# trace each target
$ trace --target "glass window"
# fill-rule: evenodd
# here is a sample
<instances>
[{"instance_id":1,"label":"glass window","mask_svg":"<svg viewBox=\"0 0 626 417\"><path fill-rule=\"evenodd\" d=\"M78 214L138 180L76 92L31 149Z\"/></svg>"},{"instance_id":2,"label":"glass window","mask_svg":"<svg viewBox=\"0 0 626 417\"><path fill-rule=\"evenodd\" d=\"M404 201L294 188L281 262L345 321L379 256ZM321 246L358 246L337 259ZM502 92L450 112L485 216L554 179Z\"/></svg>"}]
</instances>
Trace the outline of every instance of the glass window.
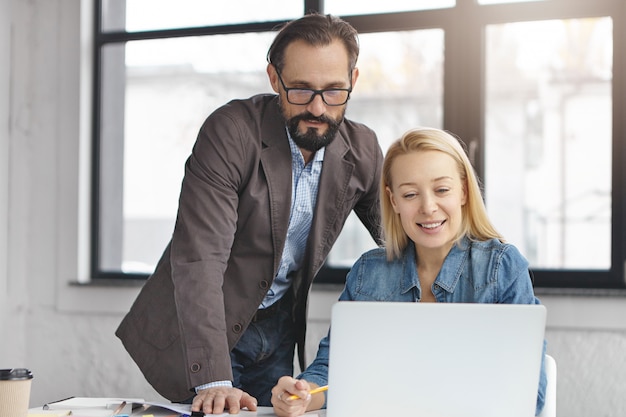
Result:
<instances>
[{"instance_id":1,"label":"glass window","mask_svg":"<svg viewBox=\"0 0 626 417\"><path fill-rule=\"evenodd\" d=\"M220 25L294 19L302 14L303 6L301 2L290 0L247 0L225 1L195 0L102 0L102 26L105 31L126 31L131 32Z\"/></svg>"},{"instance_id":2,"label":"glass window","mask_svg":"<svg viewBox=\"0 0 626 417\"><path fill-rule=\"evenodd\" d=\"M420 126L442 127L443 114L443 68L444 32L439 29L363 34L359 36L361 48L358 64L360 75L349 103L346 117L366 124L376 132L384 152L392 141L399 138L409 127ZM352 214L348 220L337 242L329 255L328 266L335 267L350 267L362 253L376 246L356 215Z\"/></svg>"},{"instance_id":3,"label":"glass window","mask_svg":"<svg viewBox=\"0 0 626 417\"><path fill-rule=\"evenodd\" d=\"M184 165L202 122L210 112L231 99L248 97L261 92L271 92L265 69L265 54L275 33L248 34L148 40L106 45L103 49L103 67L118 69L106 71L103 78L103 102L101 138L101 225L100 266L103 270L136 273L151 273L168 241L173 229ZM358 63L360 75L348 107L347 118L366 123L377 132L383 150L410 125L442 126L443 58L443 31L434 30L367 34L360 36L361 52ZM352 216L330 257L330 265L347 265L375 244L356 216ZM116 175L111 175L113 167L119 167Z\"/></svg>"},{"instance_id":4,"label":"glass window","mask_svg":"<svg viewBox=\"0 0 626 417\"><path fill-rule=\"evenodd\" d=\"M382 2L368 1L340 0L324 0L324 8L327 13L339 15L354 15L413 11L449 8L455 6L456 0L390 0Z\"/></svg>"},{"instance_id":5,"label":"glass window","mask_svg":"<svg viewBox=\"0 0 626 417\"><path fill-rule=\"evenodd\" d=\"M527 256L533 268L548 269L609 269L611 265L612 184L612 21L609 17L500 24L487 26L486 105L486 175L485 179L487 206L500 231Z\"/></svg>"},{"instance_id":6,"label":"glass window","mask_svg":"<svg viewBox=\"0 0 626 417\"><path fill-rule=\"evenodd\" d=\"M275 34L266 32L228 35L132 41L125 44L110 44L103 47L102 120L101 126L100 254L100 267L106 271L122 271L130 273L151 273L168 241L173 229L184 166L202 122L213 110L234 98L240 98L263 92L272 92L267 79L265 54Z\"/></svg>"},{"instance_id":7,"label":"glass window","mask_svg":"<svg viewBox=\"0 0 626 417\"><path fill-rule=\"evenodd\" d=\"M616 115L624 114L623 34L617 22L624 17L623 0L405 0L374 3L342 0L240 0L225 3L200 0L95 0L97 13L95 41L94 171L92 269L95 278L145 278L152 270L172 234L184 166L202 122L214 109L230 100L272 91L267 79L265 55L279 22L290 20L311 9L342 16L359 30L361 49L358 65L360 74L345 115L374 129L385 152L390 143L411 127L428 126L449 130L465 141L483 184L489 214L501 233L529 259L537 286L581 288L625 288L626 216L623 197L626 177L620 163L626 153L624 125ZM349 218L317 282L341 282L357 256L375 245L354 214Z\"/></svg>"},{"instance_id":8,"label":"glass window","mask_svg":"<svg viewBox=\"0 0 626 417\"><path fill-rule=\"evenodd\" d=\"M478 4L484 5L495 4L516 3L534 2L543 1L548 1L546 0L478 0Z\"/></svg>"}]
</instances>

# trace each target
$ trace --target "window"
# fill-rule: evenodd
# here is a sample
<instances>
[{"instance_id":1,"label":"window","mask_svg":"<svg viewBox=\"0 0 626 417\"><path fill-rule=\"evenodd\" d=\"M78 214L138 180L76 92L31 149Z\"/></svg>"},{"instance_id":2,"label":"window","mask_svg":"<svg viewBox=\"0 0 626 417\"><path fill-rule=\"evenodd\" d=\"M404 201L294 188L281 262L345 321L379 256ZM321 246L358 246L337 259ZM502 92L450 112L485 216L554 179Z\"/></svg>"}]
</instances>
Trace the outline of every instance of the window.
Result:
<instances>
[{"instance_id":1,"label":"window","mask_svg":"<svg viewBox=\"0 0 626 417\"><path fill-rule=\"evenodd\" d=\"M100 173L100 267L103 272L141 274L152 271L172 232L185 161L189 155L200 125L211 111L234 97L247 97L269 88L265 67L265 48L272 40L271 32L249 32L229 35L221 35L135 40L124 43L111 43L103 46L102 102L100 140L100 158L102 165ZM229 59L215 59L216 55L227 55Z\"/></svg>"},{"instance_id":2,"label":"window","mask_svg":"<svg viewBox=\"0 0 626 417\"><path fill-rule=\"evenodd\" d=\"M611 118L612 50L612 19L607 17L507 23L487 26L486 35L486 165L485 180L489 211L496 216L494 220L503 227L503 233L525 253L534 267L544 269L579 269L608 270L611 266L612 177Z\"/></svg>"},{"instance_id":3,"label":"window","mask_svg":"<svg viewBox=\"0 0 626 417\"><path fill-rule=\"evenodd\" d=\"M488 210L498 229L530 259L536 286L582 288L623 288L626 246L624 192L626 173L621 167L626 154L622 118L626 85L622 48L624 13L621 0L544 0L526 1L462 0L365 2L272 0L261 5L255 0L240 0L222 3L188 0L97 0L94 151L93 247L92 271L95 278L144 278L152 271L172 232L184 165L201 123L211 111L231 99L271 91L265 71L265 55L277 25L313 9L342 16L360 31L359 81L349 103L347 117L367 124L377 132L383 150L406 129L421 125L448 129L464 139L483 183ZM318 280L341 283L354 259L374 245L356 217L350 217Z\"/></svg>"},{"instance_id":4,"label":"window","mask_svg":"<svg viewBox=\"0 0 626 417\"><path fill-rule=\"evenodd\" d=\"M393 0L373 2L371 1L356 2L352 0L324 0L324 11L331 14L343 16L351 15L372 14L377 14L395 12L402 12L437 9L453 7L455 4L455 0Z\"/></svg>"}]
</instances>

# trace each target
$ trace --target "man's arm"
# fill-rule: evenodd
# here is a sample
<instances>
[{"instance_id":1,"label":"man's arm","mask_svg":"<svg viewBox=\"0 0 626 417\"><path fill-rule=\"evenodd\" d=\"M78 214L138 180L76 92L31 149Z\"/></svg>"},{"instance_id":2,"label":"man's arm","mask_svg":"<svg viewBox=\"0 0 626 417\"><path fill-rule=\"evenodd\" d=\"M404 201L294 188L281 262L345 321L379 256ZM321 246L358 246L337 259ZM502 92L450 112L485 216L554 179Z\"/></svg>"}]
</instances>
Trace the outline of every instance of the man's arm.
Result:
<instances>
[{"instance_id":1,"label":"man's arm","mask_svg":"<svg viewBox=\"0 0 626 417\"><path fill-rule=\"evenodd\" d=\"M245 154L234 121L230 118L221 116L218 111L209 117L201 129L191 155L186 163L175 230L173 235L170 261L183 350L186 360L190 388L215 381L232 379L226 324L224 297L222 289L224 276L236 229L238 198L237 191L241 181L241 173L238 168Z\"/></svg>"}]
</instances>

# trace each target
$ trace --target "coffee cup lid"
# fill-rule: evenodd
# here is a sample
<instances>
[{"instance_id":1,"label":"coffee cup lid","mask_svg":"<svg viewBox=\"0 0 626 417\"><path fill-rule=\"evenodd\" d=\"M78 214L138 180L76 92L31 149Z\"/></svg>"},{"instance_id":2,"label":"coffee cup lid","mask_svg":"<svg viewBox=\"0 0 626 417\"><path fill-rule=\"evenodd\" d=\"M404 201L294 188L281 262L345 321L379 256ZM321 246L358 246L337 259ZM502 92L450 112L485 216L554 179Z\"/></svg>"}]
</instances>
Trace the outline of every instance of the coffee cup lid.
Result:
<instances>
[{"instance_id":1,"label":"coffee cup lid","mask_svg":"<svg viewBox=\"0 0 626 417\"><path fill-rule=\"evenodd\" d=\"M0 380L25 380L34 378L30 370L23 368L13 368L11 369L0 369Z\"/></svg>"}]
</instances>

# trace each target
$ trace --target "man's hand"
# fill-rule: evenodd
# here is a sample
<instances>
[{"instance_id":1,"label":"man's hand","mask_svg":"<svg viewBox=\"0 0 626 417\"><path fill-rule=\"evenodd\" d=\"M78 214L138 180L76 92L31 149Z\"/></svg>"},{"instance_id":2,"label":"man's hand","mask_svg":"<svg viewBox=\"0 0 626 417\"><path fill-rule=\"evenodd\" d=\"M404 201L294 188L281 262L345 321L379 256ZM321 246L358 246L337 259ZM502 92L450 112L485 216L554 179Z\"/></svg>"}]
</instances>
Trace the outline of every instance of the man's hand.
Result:
<instances>
[{"instance_id":1,"label":"man's hand","mask_svg":"<svg viewBox=\"0 0 626 417\"><path fill-rule=\"evenodd\" d=\"M199 391L193 400L191 410L204 412L206 414L222 414L224 410L228 409L229 414L238 414L242 408L246 408L251 411L257 411L257 400L247 393L237 388L225 387L214 387Z\"/></svg>"}]
</instances>

